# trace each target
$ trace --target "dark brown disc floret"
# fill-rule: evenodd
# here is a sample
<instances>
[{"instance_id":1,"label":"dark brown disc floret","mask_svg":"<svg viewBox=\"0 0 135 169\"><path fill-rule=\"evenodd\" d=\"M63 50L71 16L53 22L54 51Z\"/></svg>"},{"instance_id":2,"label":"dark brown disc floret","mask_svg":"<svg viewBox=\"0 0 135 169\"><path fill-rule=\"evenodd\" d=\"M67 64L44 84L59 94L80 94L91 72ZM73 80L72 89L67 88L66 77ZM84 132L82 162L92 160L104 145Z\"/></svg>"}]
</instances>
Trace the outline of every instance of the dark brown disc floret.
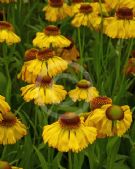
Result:
<instances>
[{"instance_id":1,"label":"dark brown disc floret","mask_svg":"<svg viewBox=\"0 0 135 169\"><path fill-rule=\"evenodd\" d=\"M80 7L80 12L83 13L87 14L92 12L93 10L92 6L88 4L82 4Z\"/></svg>"},{"instance_id":2,"label":"dark brown disc floret","mask_svg":"<svg viewBox=\"0 0 135 169\"><path fill-rule=\"evenodd\" d=\"M8 113L2 114L3 118L3 119L0 123L1 126L7 127L11 127L15 125L17 120L15 115L13 113L9 112Z\"/></svg>"},{"instance_id":3,"label":"dark brown disc floret","mask_svg":"<svg viewBox=\"0 0 135 169\"><path fill-rule=\"evenodd\" d=\"M133 18L133 9L132 9L125 7L123 8L118 8L117 12L116 10L116 15L118 19L127 20L132 20Z\"/></svg>"},{"instance_id":4,"label":"dark brown disc floret","mask_svg":"<svg viewBox=\"0 0 135 169\"><path fill-rule=\"evenodd\" d=\"M63 0L49 0L49 2L50 6L58 8L58 7L62 7L63 5Z\"/></svg>"},{"instance_id":5,"label":"dark brown disc floret","mask_svg":"<svg viewBox=\"0 0 135 169\"><path fill-rule=\"evenodd\" d=\"M80 123L80 117L76 114L73 112L67 112L65 113L59 117L59 121L62 127L69 128L75 128L79 127Z\"/></svg>"}]
</instances>

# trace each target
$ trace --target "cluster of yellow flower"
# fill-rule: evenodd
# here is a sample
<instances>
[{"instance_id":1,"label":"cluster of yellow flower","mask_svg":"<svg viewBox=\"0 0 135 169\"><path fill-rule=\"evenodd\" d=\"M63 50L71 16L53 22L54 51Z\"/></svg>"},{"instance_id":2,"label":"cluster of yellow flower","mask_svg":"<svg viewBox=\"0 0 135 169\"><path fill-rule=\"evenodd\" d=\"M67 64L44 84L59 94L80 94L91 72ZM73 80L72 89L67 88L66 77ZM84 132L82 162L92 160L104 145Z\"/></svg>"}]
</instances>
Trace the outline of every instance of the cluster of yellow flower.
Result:
<instances>
[{"instance_id":1,"label":"cluster of yellow flower","mask_svg":"<svg viewBox=\"0 0 135 169\"><path fill-rule=\"evenodd\" d=\"M30 49L25 52L25 61L21 71L18 75L18 78L20 78L26 82L31 83L31 84L21 88L23 98L24 97L25 102L29 102L30 100L34 100L35 104L41 105L48 104L59 103L64 100L67 94L67 93L64 89L64 87L60 85L56 85L53 80L53 77L60 73L61 73L67 69L68 65L68 61L72 62L72 60L76 59L79 54L72 41L61 35L58 27L51 25L50 25L45 28L43 32L38 32L35 39L33 41L33 45L39 48L39 49L34 48ZM89 82L85 80L81 80L77 85L76 89L69 92L69 95L72 99L74 101L81 99L86 100L88 103L94 96L95 98L98 94L96 88L92 87L90 83L91 82ZM71 54L73 53L74 55Z\"/></svg>"},{"instance_id":2,"label":"cluster of yellow flower","mask_svg":"<svg viewBox=\"0 0 135 169\"><path fill-rule=\"evenodd\" d=\"M79 55L79 53L75 46L73 41L69 38L64 37L57 26L49 25L42 32L38 32L33 42L34 48L28 49L25 53L25 61L20 73L18 74L18 78L21 79L29 84L21 88L22 94L26 102L33 100L35 104L41 105L52 104L57 104L63 101L68 93L69 96L74 102L83 100L90 103L92 112L87 113L83 113L79 116L74 112L67 112L61 115L56 123L44 126L42 137L45 143L52 147L57 149L62 152L67 152L69 151L78 152L85 148L90 144L91 144L98 138L114 136L122 136L130 127L132 120L132 115L129 106L122 106L114 105L111 99L104 96L102 98L96 88L92 86L90 82L85 79L80 80L76 85L76 88L68 92L64 88L62 85L55 84L53 78L67 69L70 62L77 59ZM72 25L79 27L82 25L93 29L100 30L102 26L102 32L113 38L130 38L135 37L135 24L134 17L135 1L131 0L105 0L104 2L100 3L96 1L90 3L88 2L83 2L79 0L74 0L70 6L66 4L63 0L49 0L48 5L43 9L45 12L45 17L47 20L52 22L63 19L68 16L73 17ZM12 144L26 134L26 128L10 111L9 105L5 102L5 98L0 95L0 130L1 134L0 139L0 144ZM5 42L8 44L16 43L20 41L20 39L13 31L12 25L7 22L3 21L0 24L0 42Z\"/></svg>"},{"instance_id":3,"label":"cluster of yellow flower","mask_svg":"<svg viewBox=\"0 0 135 169\"><path fill-rule=\"evenodd\" d=\"M103 138L113 136L119 136L121 137L129 128L131 124L132 120L132 114L130 110L129 106L123 106L113 105L111 99L107 97L103 97L99 96L100 97L96 97L90 102L91 104L92 111L88 113L83 113L79 116L73 112L67 112L59 117L58 121L52 124L44 126L43 135L43 137L44 143L48 143L48 145L52 147L57 149L62 152L67 152L69 151L78 152L87 147L88 145L93 143L96 139L97 138Z\"/></svg>"},{"instance_id":4,"label":"cluster of yellow flower","mask_svg":"<svg viewBox=\"0 0 135 169\"><path fill-rule=\"evenodd\" d=\"M133 0L105 0L103 1L93 0L93 2L83 2L83 0L72 0L72 2L70 6L67 4L62 0L49 0L48 5L44 7L43 11L45 11L45 19L49 21L53 22L64 19L64 18L68 16L72 17L72 21L71 24L76 27L85 26L90 27L88 28L94 29L100 31L100 29L103 33L112 38L121 38L125 39L130 38L135 38L135 19L134 21L135 13L135 1Z\"/></svg>"}]
</instances>

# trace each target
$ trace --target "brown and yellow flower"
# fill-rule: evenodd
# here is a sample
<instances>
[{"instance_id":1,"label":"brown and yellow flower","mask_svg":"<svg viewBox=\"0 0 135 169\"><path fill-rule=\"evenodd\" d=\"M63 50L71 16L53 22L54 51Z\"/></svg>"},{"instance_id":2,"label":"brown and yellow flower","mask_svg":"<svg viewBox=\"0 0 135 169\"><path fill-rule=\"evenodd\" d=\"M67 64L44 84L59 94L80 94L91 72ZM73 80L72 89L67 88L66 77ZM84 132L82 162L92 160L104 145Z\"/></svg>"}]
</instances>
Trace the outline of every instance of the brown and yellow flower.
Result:
<instances>
[{"instance_id":1,"label":"brown and yellow flower","mask_svg":"<svg viewBox=\"0 0 135 169\"><path fill-rule=\"evenodd\" d=\"M29 83L35 83L37 76L45 76L50 75L48 76L52 77L60 73L61 73L66 70L68 66L68 62L63 59L60 57L56 56L55 52L51 49L43 49L35 53L36 55L36 59L34 54L33 56L33 59L25 62L20 73L19 72L18 78L20 78L25 81Z\"/></svg>"},{"instance_id":2,"label":"brown and yellow flower","mask_svg":"<svg viewBox=\"0 0 135 169\"><path fill-rule=\"evenodd\" d=\"M67 47L69 46L71 42L65 37L61 35L60 30L58 27L51 25L50 25L46 27L43 32L39 32L36 34L36 38L33 41L33 45L38 47L41 48L60 47L60 48Z\"/></svg>"},{"instance_id":3,"label":"brown and yellow flower","mask_svg":"<svg viewBox=\"0 0 135 169\"><path fill-rule=\"evenodd\" d=\"M78 152L82 150L88 146L88 144L92 144L95 141L97 133L96 128L92 127L85 126L83 120L81 120L79 116L72 112L69 112L64 114L59 117L59 120L52 124L44 126L42 135L43 137L44 143L48 143L49 147L52 147L58 149L58 151L62 152L66 152L70 151L78 153Z\"/></svg>"},{"instance_id":4,"label":"brown and yellow flower","mask_svg":"<svg viewBox=\"0 0 135 169\"><path fill-rule=\"evenodd\" d=\"M110 17L104 19L104 33L108 36L112 38L119 38L123 39L134 38L135 36L135 20L133 8L135 8L135 0L134 2L131 0L125 1L121 0L118 4L117 2L117 7L115 8L115 12L114 16Z\"/></svg>"},{"instance_id":5,"label":"brown and yellow flower","mask_svg":"<svg viewBox=\"0 0 135 169\"><path fill-rule=\"evenodd\" d=\"M68 4L63 1L65 0L49 0L48 3L48 5L43 8L43 11L45 11L45 19L49 21L53 22L57 21L62 20L66 17L71 15L71 10L70 6L66 5Z\"/></svg>"},{"instance_id":6,"label":"brown and yellow flower","mask_svg":"<svg viewBox=\"0 0 135 169\"><path fill-rule=\"evenodd\" d=\"M24 136L27 134L26 127L25 125L21 123L13 113L9 112L8 113L2 114L3 119L2 120L1 122L0 120L0 144L4 144L2 145L9 144L14 144Z\"/></svg>"},{"instance_id":7,"label":"brown and yellow flower","mask_svg":"<svg viewBox=\"0 0 135 169\"><path fill-rule=\"evenodd\" d=\"M75 102L78 100L78 101L85 100L87 102L89 102L94 98L100 95L99 94L99 93L96 88L92 86L90 82L84 79L82 80L81 80L77 83L76 88L70 91L69 90L69 94L68 92L70 98Z\"/></svg>"},{"instance_id":8,"label":"brown and yellow flower","mask_svg":"<svg viewBox=\"0 0 135 169\"><path fill-rule=\"evenodd\" d=\"M90 113L90 114L85 122L85 124L89 126L93 126L97 128L97 130L99 133L99 135L114 136L119 136L121 137L130 127L132 120L132 114L130 109L129 106L125 105L126 106L120 106L108 104L103 106L99 109L96 109Z\"/></svg>"},{"instance_id":9,"label":"brown and yellow flower","mask_svg":"<svg viewBox=\"0 0 135 169\"><path fill-rule=\"evenodd\" d=\"M4 21L0 21L0 43L6 42L8 45L11 45L15 43L19 43L21 40L19 36L18 36L14 33L14 29L12 25L8 22Z\"/></svg>"},{"instance_id":10,"label":"brown and yellow flower","mask_svg":"<svg viewBox=\"0 0 135 169\"><path fill-rule=\"evenodd\" d=\"M66 96L67 92L66 91L62 85L56 85L53 81L49 76L45 76L43 77L39 76L36 80L36 82L35 84L31 84L21 88L22 94L23 97L26 102L28 102L32 100L34 100L34 103L38 105L52 104L58 104L64 100Z\"/></svg>"},{"instance_id":11,"label":"brown and yellow flower","mask_svg":"<svg viewBox=\"0 0 135 169\"><path fill-rule=\"evenodd\" d=\"M97 11L97 6L96 8L95 4L89 3L82 3L80 6L79 11L80 12L76 13L71 23L72 23L72 25L76 27L85 26L92 28L94 28L98 29L98 27L100 27L102 20L102 19L99 15L99 11Z\"/></svg>"}]
</instances>

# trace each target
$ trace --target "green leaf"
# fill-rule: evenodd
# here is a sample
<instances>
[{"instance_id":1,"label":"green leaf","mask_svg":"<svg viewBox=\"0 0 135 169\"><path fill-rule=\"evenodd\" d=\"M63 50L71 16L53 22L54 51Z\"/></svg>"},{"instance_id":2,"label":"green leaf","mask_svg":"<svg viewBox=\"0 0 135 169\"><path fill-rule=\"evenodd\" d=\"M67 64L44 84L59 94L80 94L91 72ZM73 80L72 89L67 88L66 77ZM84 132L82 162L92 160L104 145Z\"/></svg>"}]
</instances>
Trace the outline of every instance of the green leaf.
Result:
<instances>
[{"instance_id":1,"label":"green leaf","mask_svg":"<svg viewBox=\"0 0 135 169\"><path fill-rule=\"evenodd\" d=\"M106 148L107 154L107 169L114 169L112 168L113 166L113 165L115 162L118 152L120 144L120 138L118 137L113 137L108 139L107 150Z\"/></svg>"},{"instance_id":2,"label":"green leaf","mask_svg":"<svg viewBox=\"0 0 135 169\"><path fill-rule=\"evenodd\" d=\"M42 169L48 169L48 165L46 160L45 159L43 155L36 147L36 146L33 145L33 147L39 159Z\"/></svg>"}]
</instances>

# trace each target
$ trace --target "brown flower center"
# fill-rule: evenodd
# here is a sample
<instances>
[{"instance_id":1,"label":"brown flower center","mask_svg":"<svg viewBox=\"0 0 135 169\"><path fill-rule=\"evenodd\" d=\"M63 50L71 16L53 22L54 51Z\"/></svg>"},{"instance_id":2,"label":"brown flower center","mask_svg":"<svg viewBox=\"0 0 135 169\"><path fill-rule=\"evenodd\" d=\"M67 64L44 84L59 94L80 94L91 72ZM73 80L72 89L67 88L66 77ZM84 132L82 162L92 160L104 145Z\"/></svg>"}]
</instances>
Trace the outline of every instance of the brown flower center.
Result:
<instances>
[{"instance_id":1,"label":"brown flower center","mask_svg":"<svg viewBox=\"0 0 135 169\"><path fill-rule=\"evenodd\" d=\"M13 31L13 26L8 22L4 21L0 21L0 29L5 29Z\"/></svg>"},{"instance_id":2,"label":"brown flower center","mask_svg":"<svg viewBox=\"0 0 135 169\"><path fill-rule=\"evenodd\" d=\"M80 123L80 117L74 113L72 112L66 112L68 113L64 113L64 114L60 116L59 121L62 127L72 128L76 128L79 127Z\"/></svg>"},{"instance_id":3,"label":"brown flower center","mask_svg":"<svg viewBox=\"0 0 135 169\"><path fill-rule=\"evenodd\" d=\"M4 161L0 161L0 169L12 169L8 162Z\"/></svg>"},{"instance_id":4,"label":"brown flower center","mask_svg":"<svg viewBox=\"0 0 135 169\"><path fill-rule=\"evenodd\" d=\"M51 86L52 84L52 78L48 76L43 76L45 77L39 76L38 76L36 80L36 85L39 86L43 86L43 87L47 86Z\"/></svg>"},{"instance_id":5,"label":"brown flower center","mask_svg":"<svg viewBox=\"0 0 135 169\"><path fill-rule=\"evenodd\" d=\"M48 36L55 36L60 35L60 31L58 27L56 26L51 25L47 26L44 30L45 34Z\"/></svg>"},{"instance_id":6,"label":"brown flower center","mask_svg":"<svg viewBox=\"0 0 135 169\"><path fill-rule=\"evenodd\" d=\"M0 123L1 126L7 127L11 127L15 125L16 121L16 117L13 113L9 112L11 113L6 113L2 115L3 117L3 119Z\"/></svg>"},{"instance_id":7,"label":"brown flower center","mask_svg":"<svg viewBox=\"0 0 135 169\"><path fill-rule=\"evenodd\" d=\"M87 14L92 12L93 10L92 6L88 4L82 4L80 7L80 12L82 13L86 13Z\"/></svg>"},{"instance_id":8,"label":"brown flower center","mask_svg":"<svg viewBox=\"0 0 135 169\"><path fill-rule=\"evenodd\" d=\"M107 107L106 114L107 118L110 120L123 120L124 116L124 113L121 107L116 105L114 105L110 106L108 109Z\"/></svg>"},{"instance_id":9,"label":"brown flower center","mask_svg":"<svg viewBox=\"0 0 135 169\"><path fill-rule=\"evenodd\" d=\"M36 59L36 56L38 52L38 49L33 48L31 49L26 50L25 55L25 61L27 61L31 60Z\"/></svg>"},{"instance_id":10,"label":"brown flower center","mask_svg":"<svg viewBox=\"0 0 135 169\"><path fill-rule=\"evenodd\" d=\"M95 98L91 101L91 108L94 109L100 108L104 105L108 104L112 104L112 99L108 97L104 96L100 96Z\"/></svg>"},{"instance_id":11,"label":"brown flower center","mask_svg":"<svg viewBox=\"0 0 135 169\"><path fill-rule=\"evenodd\" d=\"M133 9L130 9L126 7L122 8L120 8L116 11L116 15L118 19L122 19L131 20L133 19Z\"/></svg>"},{"instance_id":12,"label":"brown flower center","mask_svg":"<svg viewBox=\"0 0 135 169\"><path fill-rule=\"evenodd\" d=\"M49 2L50 6L58 8L56 7L62 7L63 5L63 0L49 0Z\"/></svg>"},{"instance_id":13,"label":"brown flower center","mask_svg":"<svg viewBox=\"0 0 135 169\"><path fill-rule=\"evenodd\" d=\"M44 60L48 60L48 59L53 57L55 53L54 52L52 49L44 49L42 50L37 52L37 57L36 55L37 59L44 61Z\"/></svg>"},{"instance_id":14,"label":"brown flower center","mask_svg":"<svg viewBox=\"0 0 135 169\"><path fill-rule=\"evenodd\" d=\"M84 79L82 80L77 83L77 87L84 89L86 89L90 87L91 86L90 82Z\"/></svg>"}]
</instances>

